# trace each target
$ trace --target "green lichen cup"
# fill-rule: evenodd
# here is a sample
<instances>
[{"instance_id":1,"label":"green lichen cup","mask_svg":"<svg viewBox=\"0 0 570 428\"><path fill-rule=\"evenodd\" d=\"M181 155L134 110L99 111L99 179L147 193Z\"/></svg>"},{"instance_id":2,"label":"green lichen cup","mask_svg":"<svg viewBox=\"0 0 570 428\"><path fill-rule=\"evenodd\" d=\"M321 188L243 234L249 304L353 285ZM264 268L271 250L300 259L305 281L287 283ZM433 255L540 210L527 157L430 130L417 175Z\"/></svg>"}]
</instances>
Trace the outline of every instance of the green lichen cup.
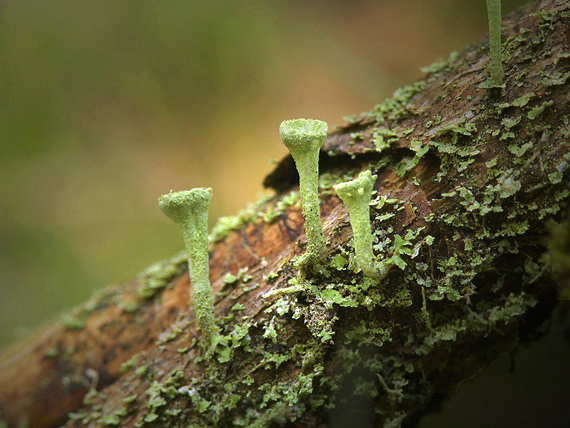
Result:
<instances>
[{"instance_id":1,"label":"green lichen cup","mask_svg":"<svg viewBox=\"0 0 570 428\"><path fill-rule=\"evenodd\" d=\"M326 264L328 257L326 243L320 218L320 208L318 187L319 169L319 153L327 135L328 127L327 123L319 120L306 119L283 120L279 129L281 139L293 158L299 175L299 184L307 243L307 250L301 261L301 267L306 270L317 270Z\"/></svg>"}]
</instances>

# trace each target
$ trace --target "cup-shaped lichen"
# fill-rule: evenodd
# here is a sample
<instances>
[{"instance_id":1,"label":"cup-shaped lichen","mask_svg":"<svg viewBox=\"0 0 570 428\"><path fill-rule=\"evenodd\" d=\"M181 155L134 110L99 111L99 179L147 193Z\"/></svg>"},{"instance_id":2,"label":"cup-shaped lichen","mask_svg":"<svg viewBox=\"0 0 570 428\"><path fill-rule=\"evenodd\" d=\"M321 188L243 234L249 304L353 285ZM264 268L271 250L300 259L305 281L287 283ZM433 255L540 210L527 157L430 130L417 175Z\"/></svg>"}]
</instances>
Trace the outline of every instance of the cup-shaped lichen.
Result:
<instances>
[{"instance_id":1,"label":"cup-shaped lichen","mask_svg":"<svg viewBox=\"0 0 570 428\"><path fill-rule=\"evenodd\" d=\"M490 74L492 83L498 86L503 84L503 72L501 48L501 0L486 0L488 16L489 30L490 60L488 70Z\"/></svg>"},{"instance_id":2,"label":"cup-shaped lichen","mask_svg":"<svg viewBox=\"0 0 570 428\"><path fill-rule=\"evenodd\" d=\"M181 228L186 248L189 255L189 266L190 278L193 285L193 298L197 322L206 340L211 344L215 344L218 336L218 329L215 325L213 299L209 277L209 259L207 226L208 228L208 209L212 194L211 189L207 188L195 188L191 190L166 194L158 198L159 208Z\"/></svg>"},{"instance_id":3,"label":"cup-shaped lichen","mask_svg":"<svg viewBox=\"0 0 570 428\"><path fill-rule=\"evenodd\" d=\"M355 252L357 264L365 275L372 278L377 278L380 274L373 252L373 239L371 231L370 214L370 205L372 190L377 177L368 170L361 173L358 178L348 182L338 184L333 187L336 193L348 208L350 219L350 223L353 231Z\"/></svg>"},{"instance_id":4,"label":"cup-shaped lichen","mask_svg":"<svg viewBox=\"0 0 570 428\"><path fill-rule=\"evenodd\" d=\"M320 218L320 209L318 188L319 168L319 153L327 134L328 128L327 123L319 120L306 119L284 120L279 129L281 139L293 158L299 175L299 184L307 243L307 248L305 264L315 268L324 264L328 258L325 239Z\"/></svg>"}]
</instances>

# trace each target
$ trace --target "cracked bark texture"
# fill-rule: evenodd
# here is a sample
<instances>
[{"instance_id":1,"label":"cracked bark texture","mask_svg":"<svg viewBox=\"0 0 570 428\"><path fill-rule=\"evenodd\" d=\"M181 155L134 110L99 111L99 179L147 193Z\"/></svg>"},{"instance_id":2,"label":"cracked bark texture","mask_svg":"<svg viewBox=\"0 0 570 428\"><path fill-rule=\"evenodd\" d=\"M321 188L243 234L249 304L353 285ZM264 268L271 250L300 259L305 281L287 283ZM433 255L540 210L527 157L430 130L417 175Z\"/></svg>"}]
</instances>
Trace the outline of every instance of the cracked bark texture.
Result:
<instances>
[{"instance_id":1,"label":"cracked bark texture","mask_svg":"<svg viewBox=\"0 0 570 428\"><path fill-rule=\"evenodd\" d=\"M292 258L303 253L306 244L300 205L295 192L298 180L292 159L286 156L264 182L277 194L245 211L210 247L210 276L214 293L215 315L229 343L208 357L192 310L187 308L191 293L185 255L158 263L125 285L107 288L67 316L3 350L0 356L0 413L7 426L53 427L62 426L277 426L318 427L411 425L419 418L434 393L449 393L518 343L520 333L532 338L534 329L556 304L559 291L557 263L565 258L567 242L557 242L558 252L548 252L550 234L566 232L566 226L554 224L565 219L569 200L568 168L570 161L569 95L570 59L570 8L567 3L544 0L503 18L504 89L490 90L480 86L487 79L488 51L487 38L431 69L422 81L396 93L394 97L329 134L321 153L321 218L333 262L328 273L299 279ZM367 168L377 175L371 213L376 242L375 255L392 266L389 275L379 283L370 283L353 265L352 235L346 209L331 189L332 184L352 177Z\"/></svg>"}]
</instances>

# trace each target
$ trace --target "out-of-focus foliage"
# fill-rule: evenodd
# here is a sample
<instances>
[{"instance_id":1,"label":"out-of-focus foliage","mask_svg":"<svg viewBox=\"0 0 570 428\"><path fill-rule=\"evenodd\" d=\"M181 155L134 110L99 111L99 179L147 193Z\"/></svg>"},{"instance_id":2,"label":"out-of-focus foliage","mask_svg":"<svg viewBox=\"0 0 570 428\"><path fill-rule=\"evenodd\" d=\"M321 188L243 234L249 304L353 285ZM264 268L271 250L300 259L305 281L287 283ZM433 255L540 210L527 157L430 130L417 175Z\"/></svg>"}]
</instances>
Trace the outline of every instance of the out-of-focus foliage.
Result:
<instances>
[{"instance_id":1,"label":"out-of-focus foliage","mask_svg":"<svg viewBox=\"0 0 570 428\"><path fill-rule=\"evenodd\" d=\"M426 1L302 1L252 0L248 1L126 0L103 1L69 0L0 1L0 280L0 344L12 339L16 327L31 327L85 298L111 281L123 281L154 261L170 256L184 247L177 228L158 211L156 199L161 193L201 186L214 187L211 218L234 213L259 193L263 177L271 168L266 159L285 155L276 130L283 118L310 117L326 120L332 126L342 123L341 116L361 112L390 94L396 87L420 77L420 68L480 38L486 31L485 4L481 1L430 0ZM503 4L506 13L522 1L514 1Z\"/></svg>"}]
</instances>

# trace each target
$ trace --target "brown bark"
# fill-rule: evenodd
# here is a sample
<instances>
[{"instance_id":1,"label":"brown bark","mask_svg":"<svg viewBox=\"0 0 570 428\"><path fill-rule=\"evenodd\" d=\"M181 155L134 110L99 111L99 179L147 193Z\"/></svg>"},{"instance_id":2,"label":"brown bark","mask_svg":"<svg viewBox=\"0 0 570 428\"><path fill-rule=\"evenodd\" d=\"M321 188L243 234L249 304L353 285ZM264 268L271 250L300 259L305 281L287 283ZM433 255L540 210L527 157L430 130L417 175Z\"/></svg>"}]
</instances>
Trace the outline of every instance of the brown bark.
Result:
<instances>
[{"instance_id":1,"label":"brown bark","mask_svg":"<svg viewBox=\"0 0 570 428\"><path fill-rule=\"evenodd\" d=\"M353 386L371 389L357 403L372 410L369 419L376 426L401 423L420 411L434 392L450 392L503 353L517 345L520 322L531 319L535 302L551 307L556 299L556 285L550 277L552 261L545 248L546 220L563 218L569 201L567 172L570 57L570 9L566 3L544 0L503 19L506 88L501 93L483 88L488 60L486 42L469 48L430 75L414 89L331 134L323 146L320 171L336 178L371 167L378 176L375 191L397 201L398 209L373 207L373 227L386 242L383 259L400 256L406 267L393 266L383 282L367 287L360 273L345 269L304 280L301 291L263 298L264 293L288 287L298 273L291 258L304 252L303 222L298 202L277 213L266 223L260 214L278 211L277 203L294 188L298 179L292 161L288 156L264 182L278 192L272 200L255 208L248 221L211 246L210 272L215 298L215 314L231 344L207 359L192 309L187 310L191 291L184 257L164 262L126 285L107 289L75 311L67 322L57 322L0 353L0 413L9 426L41 427L118 425L176 426L181 420L202 426L229 426L236 421L262 426L285 423L300 427L342 424L342 393ZM351 254L351 234L346 209L325 185L320 212L331 256ZM393 246L397 235L402 238L411 230L416 233L400 251ZM133 369L119 367L134 355ZM100 394L84 400L88 390L98 390ZM309 378L306 392L298 379ZM324 297L327 289L336 291L335 297ZM269 385L282 388L269 394ZM235 395L236 405L227 404Z\"/></svg>"}]
</instances>

